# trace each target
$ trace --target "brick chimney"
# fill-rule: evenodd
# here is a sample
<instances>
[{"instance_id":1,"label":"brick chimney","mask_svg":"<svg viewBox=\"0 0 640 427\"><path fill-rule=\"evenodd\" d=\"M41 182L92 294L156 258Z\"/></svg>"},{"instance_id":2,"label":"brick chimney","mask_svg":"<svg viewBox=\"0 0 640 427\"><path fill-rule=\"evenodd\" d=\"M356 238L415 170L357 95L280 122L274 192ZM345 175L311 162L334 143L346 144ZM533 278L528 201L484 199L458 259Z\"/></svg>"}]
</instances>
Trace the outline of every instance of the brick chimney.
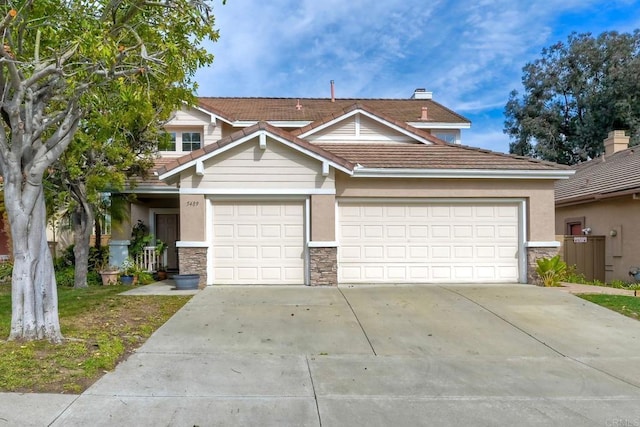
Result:
<instances>
[{"instance_id":1,"label":"brick chimney","mask_svg":"<svg viewBox=\"0 0 640 427\"><path fill-rule=\"evenodd\" d=\"M604 140L605 156L608 156L617 152L624 150L628 148L630 138L626 134L624 130L616 130L609 132L608 137Z\"/></svg>"}]
</instances>

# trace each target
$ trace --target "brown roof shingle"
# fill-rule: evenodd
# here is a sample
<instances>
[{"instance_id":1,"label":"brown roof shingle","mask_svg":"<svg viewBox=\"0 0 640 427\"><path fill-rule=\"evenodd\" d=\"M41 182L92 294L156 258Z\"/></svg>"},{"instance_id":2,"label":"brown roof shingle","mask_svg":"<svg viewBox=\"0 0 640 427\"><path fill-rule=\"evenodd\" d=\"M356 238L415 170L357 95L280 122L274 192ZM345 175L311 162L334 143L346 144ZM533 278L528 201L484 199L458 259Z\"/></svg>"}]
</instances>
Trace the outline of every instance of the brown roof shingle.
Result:
<instances>
[{"instance_id":1,"label":"brown roof shingle","mask_svg":"<svg viewBox=\"0 0 640 427\"><path fill-rule=\"evenodd\" d=\"M333 102L328 98L239 98L199 97L198 102L200 107L210 111L230 121L317 121L342 111L356 103L400 122L470 123L469 120L436 102L431 99L359 99L343 98L337 99ZM427 107L428 121L421 120L422 107ZM302 107L299 110L296 106L299 102Z\"/></svg>"},{"instance_id":2,"label":"brown roof shingle","mask_svg":"<svg viewBox=\"0 0 640 427\"><path fill-rule=\"evenodd\" d=\"M622 193L640 192L640 149L633 147L605 157L601 157L575 166L576 173L570 179L556 182L555 200L557 205L565 205L616 196Z\"/></svg>"}]
</instances>

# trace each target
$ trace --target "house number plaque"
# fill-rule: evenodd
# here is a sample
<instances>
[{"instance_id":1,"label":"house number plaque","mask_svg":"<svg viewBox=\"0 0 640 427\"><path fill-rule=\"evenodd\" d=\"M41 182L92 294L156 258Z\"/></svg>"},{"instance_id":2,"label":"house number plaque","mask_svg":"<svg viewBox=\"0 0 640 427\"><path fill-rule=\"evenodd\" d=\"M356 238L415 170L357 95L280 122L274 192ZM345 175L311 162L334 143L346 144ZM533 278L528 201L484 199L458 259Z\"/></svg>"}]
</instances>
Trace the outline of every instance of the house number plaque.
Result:
<instances>
[{"instance_id":1,"label":"house number plaque","mask_svg":"<svg viewBox=\"0 0 640 427\"><path fill-rule=\"evenodd\" d=\"M587 243L587 237L585 236L581 236L579 237L574 237L573 239L574 243Z\"/></svg>"}]
</instances>

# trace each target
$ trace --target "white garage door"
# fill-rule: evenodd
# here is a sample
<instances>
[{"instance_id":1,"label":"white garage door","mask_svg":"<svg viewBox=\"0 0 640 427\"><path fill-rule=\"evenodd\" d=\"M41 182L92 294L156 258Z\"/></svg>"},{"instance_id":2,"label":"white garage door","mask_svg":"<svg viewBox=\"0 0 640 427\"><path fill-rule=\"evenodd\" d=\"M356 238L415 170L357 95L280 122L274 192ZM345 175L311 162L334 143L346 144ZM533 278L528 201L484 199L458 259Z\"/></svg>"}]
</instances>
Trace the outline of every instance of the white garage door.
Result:
<instances>
[{"instance_id":1,"label":"white garage door","mask_svg":"<svg viewBox=\"0 0 640 427\"><path fill-rule=\"evenodd\" d=\"M261 202L216 202L213 207L214 215L214 283L219 284L304 284L304 202Z\"/></svg>"},{"instance_id":2,"label":"white garage door","mask_svg":"<svg viewBox=\"0 0 640 427\"><path fill-rule=\"evenodd\" d=\"M373 203L342 201L339 205L339 283L431 283L518 282L518 268L519 213L518 204L470 203L441 204L437 203Z\"/></svg>"}]
</instances>

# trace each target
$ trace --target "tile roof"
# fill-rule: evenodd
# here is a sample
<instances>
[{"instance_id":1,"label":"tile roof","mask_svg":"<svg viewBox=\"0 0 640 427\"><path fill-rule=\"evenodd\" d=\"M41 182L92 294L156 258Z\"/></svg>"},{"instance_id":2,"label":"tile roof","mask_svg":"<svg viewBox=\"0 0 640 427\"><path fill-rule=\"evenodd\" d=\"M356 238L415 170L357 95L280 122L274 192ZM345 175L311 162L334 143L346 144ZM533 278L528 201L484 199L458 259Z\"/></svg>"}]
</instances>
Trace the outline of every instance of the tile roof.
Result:
<instances>
[{"instance_id":1,"label":"tile roof","mask_svg":"<svg viewBox=\"0 0 640 427\"><path fill-rule=\"evenodd\" d=\"M555 200L557 205L565 205L596 200L609 197L640 192L640 149L633 147L607 156L600 157L575 166L576 173L570 179L556 182Z\"/></svg>"},{"instance_id":2,"label":"tile roof","mask_svg":"<svg viewBox=\"0 0 640 427\"><path fill-rule=\"evenodd\" d=\"M528 158L489 151L456 144L442 143L430 145L418 143L413 144L405 143L320 143L316 144L324 149L349 161L368 168L397 168L420 169L463 169L486 170L555 170L568 169L568 167L548 162Z\"/></svg>"},{"instance_id":3,"label":"tile roof","mask_svg":"<svg viewBox=\"0 0 640 427\"><path fill-rule=\"evenodd\" d=\"M157 171L173 161L174 158L159 157L154 160L154 167L150 169L145 177L137 176L131 177L128 182L128 188L133 190L150 189L165 189L176 188L173 186L159 180L156 174Z\"/></svg>"},{"instance_id":4,"label":"tile roof","mask_svg":"<svg viewBox=\"0 0 640 427\"><path fill-rule=\"evenodd\" d=\"M230 121L317 121L343 110L357 103L395 120L403 122L470 123L468 119L430 99L363 99L339 98L332 102L330 98L238 98L198 97L198 103L201 108L212 112ZM422 107L427 107L428 121L421 120ZM302 107L296 108L298 101Z\"/></svg>"}]
</instances>

